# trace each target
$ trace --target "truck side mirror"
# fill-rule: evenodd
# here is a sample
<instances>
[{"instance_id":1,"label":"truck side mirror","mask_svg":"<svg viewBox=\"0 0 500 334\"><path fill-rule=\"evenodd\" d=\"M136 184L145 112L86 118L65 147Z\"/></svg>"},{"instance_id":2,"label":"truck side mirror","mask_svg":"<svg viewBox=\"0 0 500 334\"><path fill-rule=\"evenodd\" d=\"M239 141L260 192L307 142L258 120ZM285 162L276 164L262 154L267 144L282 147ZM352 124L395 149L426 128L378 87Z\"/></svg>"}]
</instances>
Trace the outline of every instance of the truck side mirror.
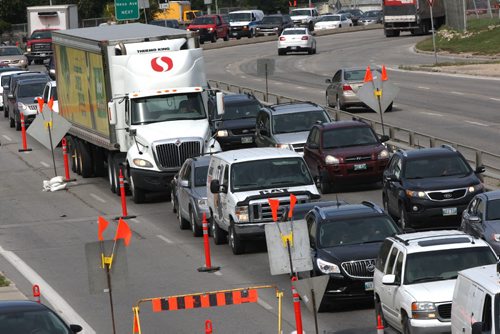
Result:
<instances>
[{"instance_id":1,"label":"truck side mirror","mask_svg":"<svg viewBox=\"0 0 500 334\"><path fill-rule=\"evenodd\" d=\"M220 192L220 185L219 180L215 179L211 181L210 185L210 189L211 193L215 194Z\"/></svg>"},{"instance_id":2,"label":"truck side mirror","mask_svg":"<svg viewBox=\"0 0 500 334\"><path fill-rule=\"evenodd\" d=\"M485 170L485 166L478 166L475 171L475 173L480 174L480 173L484 173L486 169Z\"/></svg>"},{"instance_id":3,"label":"truck side mirror","mask_svg":"<svg viewBox=\"0 0 500 334\"><path fill-rule=\"evenodd\" d=\"M216 102L217 114L219 115L223 115L224 113L224 104L223 93L221 92L217 92L216 95Z\"/></svg>"},{"instance_id":4,"label":"truck side mirror","mask_svg":"<svg viewBox=\"0 0 500 334\"><path fill-rule=\"evenodd\" d=\"M116 103L113 101L109 102L108 103L108 111L109 123L112 125L116 125L117 121L117 118Z\"/></svg>"},{"instance_id":5,"label":"truck side mirror","mask_svg":"<svg viewBox=\"0 0 500 334\"><path fill-rule=\"evenodd\" d=\"M391 274L389 275L384 275L382 278L382 284L387 285L395 285L396 283L396 276Z\"/></svg>"},{"instance_id":6,"label":"truck side mirror","mask_svg":"<svg viewBox=\"0 0 500 334\"><path fill-rule=\"evenodd\" d=\"M185 188L189 188L190 186L190 182L187 180L180 180L179 185L181 186L179 187Z\"/></svg>"}]
</instances>

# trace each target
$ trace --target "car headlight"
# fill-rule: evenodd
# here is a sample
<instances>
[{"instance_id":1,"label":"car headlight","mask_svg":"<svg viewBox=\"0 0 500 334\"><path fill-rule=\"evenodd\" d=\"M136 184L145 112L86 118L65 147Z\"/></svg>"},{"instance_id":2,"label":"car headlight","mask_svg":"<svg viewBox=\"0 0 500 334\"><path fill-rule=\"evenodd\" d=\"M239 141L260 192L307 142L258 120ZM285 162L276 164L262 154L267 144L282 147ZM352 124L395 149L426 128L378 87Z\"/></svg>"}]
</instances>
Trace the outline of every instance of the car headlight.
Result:
<instances>
[{"instance_id":1,"label":"car headlight","mask_svg":"<svg viewBox=\"0 0 500 334\"><path fill-rule=\"evenodd\" d=\"M246 30L250 27L247 26L243 26L243 29Z\"/></svg>"},{"instance_id":2,"label":"car headlight","mask_svg":"<svg viewBox=\"0 0 500 334\"><path fill-rule=\"evenodd\" d=\"M228 131L226 130L218 130L217 132L217 136L220 137L227 137L228 135Z\"/></svg>"},{"instance_id":3,"label":"car headlight","mask_svg":"<svg viewBox=\"0 0 500 334\"><path fill-rule=\"evenodd\" d=\"M412 305L412 318L417 319L437 319L436 308L434 304L435 303L430 302L413 302Z\"/></svg>"},{"instance_id":4,"label":"car headlight","mask_svg":"<svg viewBox=\"0 0 500 334\"><path fill-rule=\"evenodd\" d=\"M137 166L147 168L152 168L153 166L153 164L147 160L136 158L137 159L133 159L133 163Z\"/></svg>"},{"instance_id":5,"label":"car headlight","mask_svg":"<svg viewBox=\"0 0 500 334\"><path fill-rule=\"evenodd\" d=\"M387 159L389 158L389 154L388 150L385 149L380 152L379 153L377 158L380 159Z\"/></svg>"},{"instance_id":6,"label":"car headlight","mask_svg":"<svg viewBox=\"0 0 500 334\"><path fill-rule=\"evenodd\" d=\"M492 234L492 240L496 242L500 242L500 234Z\"/></svg>"},{"instance_id":7,"label":"car headlight","mask_svg":"<svg viewBox=\"0 0 500 334\"><path fill-rule=\"evenodd\" d=\"M207 199L206 198L202 198L197 200L198 207L204 209L208 209Z\"/></svg>"},{"instance_id":8,"label":"car headlight","mask_svg":"<svg viewBox=\"0 0 500 334\"><path fill-rule=\"evenodd\" d=\"M479 184L471 186L468 187L468 192L470 193L479 192L483 190L484 189L484 185L481 183L479 183Z\"/></svg>"},{"instance_id":9,"label":"car headlight","mask_svg":"<svg viewBox=\"0 0 500 334\"><path fill-rule=\"evenodd\" d=\"M427 197L424 191L420 191L406 190L406 194L408 197L421 198L425 198Z\"/></svg>"},{"instance_id":10,"label":"car headlight","mask_svg":"<svg viewBox=\"0 0 500 334\"><path fill-rule=\"evenodd\" d=\"M318 258L317 261L317 265L320 271L325 274L340 273L340 269L337 265L323 260Z\"/></svg>"},{"instance_id":11,"label":"car headlight","mask_svg":"<svg viewBox=\"0 0 500 334\"><path fill-rule=\"evenodd\" d=\"M279 148L284 149L288 149L293 151L294 150L292 145L290 144L276 144L276 147Z\"/></svg>"},{"instance_id":12,"label":"car headlight","mask_svg":"<svg viewBox=\"0 0 500 334\"><path fill-rule=\"evenodd\" d=\"M328 154L325 158L325 163L329 165L338 165L340 162L341 161L337 158L333 156L329 155Z\"/></svg>"},{"instance_id":13,"label":"car headlight","mask_svg":"<svg viewBox=\"0 0 500 334\"><path fill-rule=\"evenodd\" d=\"M18 102L17 105L19 110L23 110L27 109L27 106L24 104L20 102Z\"/></svg>"},{"instance_id":14,"label":"car headlight","mask_svg":"<svg viewBox=\"0 0 500 334\"><path fill-rule=\"evenodd\" d=\"M248 210L248 206L237 206L235 209L235 214L239 222L248 222L249 220Z\"/></svg>"}]
</instances>

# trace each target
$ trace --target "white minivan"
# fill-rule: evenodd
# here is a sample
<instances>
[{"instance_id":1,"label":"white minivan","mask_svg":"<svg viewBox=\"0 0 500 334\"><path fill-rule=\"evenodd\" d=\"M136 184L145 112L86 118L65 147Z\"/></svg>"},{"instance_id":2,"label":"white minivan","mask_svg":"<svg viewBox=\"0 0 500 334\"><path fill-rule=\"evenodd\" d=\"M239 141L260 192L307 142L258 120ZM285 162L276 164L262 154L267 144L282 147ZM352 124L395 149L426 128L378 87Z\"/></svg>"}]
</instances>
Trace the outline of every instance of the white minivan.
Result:
<instances>
[{"instance_id":1,"label":"white minivan","mask_svg":"<svg viewBox=\"0 0 500 334\"><path fill-rule=\"evenodd\" d=\"M239 39L242 37L246 37L251 38L256 36L256 30L257 24L263 19L264 15L263 10L241 10L237 11L229 12L230 36L231 37Z\"/></svg>"},{"instance_id":2,"label":"white minivan","mask_svg":"<svg viewBox=\"0 0 500 334\"><path fill-rule=\"evenodd\" d=\"M285 208L289 206L291 193L295 195L298 203L304 203L321 198L306 163L301 155L293 151L279 148L248 148L250 149L233 150L215 154L211 157L207 179L207 202L210 213L210 227L215 245L226 243L228 236L230 246L234 254L240 254L244 252L246 239L265 238L265 224L273 223L272 212L267 199L272 198L279 199L280 203L279 215L283 215Z\"/></svg>"},{"instance_id":3,"label":"white minivan","mask_svg":"<svg viewBox=\"0 0 500 334\"><path fill-rule=\"evenodd\" d=\"M498 264L493 264L464 270L459 272L455 286L452 303L451 324L452 334L479 334L483 333L494 334L500 334L500 276Z\"/></svg>"}]
</instances>

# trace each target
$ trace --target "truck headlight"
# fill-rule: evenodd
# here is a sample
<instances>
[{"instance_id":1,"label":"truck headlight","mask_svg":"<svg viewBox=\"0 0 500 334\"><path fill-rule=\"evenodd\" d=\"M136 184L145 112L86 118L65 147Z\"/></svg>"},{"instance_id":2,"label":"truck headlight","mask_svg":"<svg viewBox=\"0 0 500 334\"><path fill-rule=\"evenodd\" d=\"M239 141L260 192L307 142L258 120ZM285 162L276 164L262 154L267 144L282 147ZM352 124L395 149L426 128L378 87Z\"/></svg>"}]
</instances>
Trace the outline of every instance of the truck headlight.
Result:
<instances>
[{"instance_id":1,"label":"truck headlight","mask_svg":"<svg viewBox=\"0 0 500 334\"><path fill-rule=\"evenodd\" d=\"M389 154L388 150L385 149L383 150L379 153L377 158L380 160L381 159L387 159L389 158Z\"/></svg>"},{"instance_id":2,"label":"truck headlight","mask_svg":"<svg viewBox=\"0 0 500 334\"><path fill-rule=\"evenodd\" d=\"M325 163L329 165L338 165L340 162L341 161L337 158L333 156L329 155L328 154L325 158Z\"/></svg>"},{"instance_id":3,"label":"truck headlight","mask_svg":"<svg viewBox=\"0 0 500 334\"><path fill-rule=\"evenodd\" d=\"M317 260L317 265L320 271L325 274L338 273L340 273L340 269L337 265L323 260L319 258Z\"/></svg>"},{"instance_id":4,"label":"truck headlight","mask_svg":"<svg viewBox=\"0 0 500 334\"><path fill-rule=\"evenodd\" d=\"M202 209L208 209L207 200L206 198L202 198L197 200L198 207Z\"/></svg>"},{"instance_id":5,"label":"truck headlight","mask_svg":"<svg viewBox=\"0 0 500 334\"><path fill-rule=\"evenodd\" d=\"M217 133L217 137L227 137L228 135L228 131L226 130L218 130Z\"/></svg>"},{"instance_id":6,"label":"truck headlight","mask_svg":"<svg viewBox=\"0 0 500 334\"><path fill-rule=\"evenodd\" d=\"M153 166L153 164L147 160L143 159L135 158L137 159L133 159L133 163L137 166L145 168L152 168Z\"/></svg>"},{"instance_id":7,"label":"truck headlight","mask_svg":"<svg viewBox=\"0 0 500 334\"><path fill-rule=\"evenodd\" d=\"M235 214L239 222L248 222L249 220L248 210L248 206L237 206L235 209Z\"/></svg>"},{"instance_id":8,"label":"truck headlight","mask_svg":"<svg viewBox=\"0 0 500 334\"><path fill-rule=\"evenodd\" d=\"M420 191L406 190L406 194L408 197L421 198L425 198L427 197L424 191Z\"/></svg>"},{"instance_id":9,"label":"truck headlight","mask_svg":"<svg viewBox=\"0 0 500 334\"><path fill-rule=\"evenodd\" d=\"M215 29L211 27L207 29L209 30L207 31L213 31Z\"/></svg>"},{"instance_id":10,"label":"truck headlight","mask_svg":"<svg viewBox=\"0 0 500 334\"><path fill-rule=\"evenodd\" d=\"M293 151L294 150L292 145L290 144L276 144L276 147L279 148L284 149L288 149Z\"/></svg>"},{"instance_id":11,"label":"truck headlight","mask_svg":"<svg viewBox=\"0 0 500 334\"><path fill-rule=\"evenodd\" d=\"M31 52L31 47L27 47L26 50L28 53Z\"/></svg>"},{"instance_id":12,"label":"truck headlight","mask_svg":"<svg viewBox=\"0 0 500 334\"><path fill-rule=\"evenodd\" d=\"M436 319L437 317L435 304L431 302L413 302L412 305L412 317L415 319Z\"/></svg>"}]
</instances>

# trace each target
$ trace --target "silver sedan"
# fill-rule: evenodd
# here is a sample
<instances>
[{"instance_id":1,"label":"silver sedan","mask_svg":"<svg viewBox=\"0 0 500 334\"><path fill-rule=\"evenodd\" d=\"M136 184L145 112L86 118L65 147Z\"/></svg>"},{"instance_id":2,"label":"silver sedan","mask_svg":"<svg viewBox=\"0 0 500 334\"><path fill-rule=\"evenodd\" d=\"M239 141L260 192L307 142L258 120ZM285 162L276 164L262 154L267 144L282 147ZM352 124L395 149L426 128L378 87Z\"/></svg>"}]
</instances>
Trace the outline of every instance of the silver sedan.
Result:
<instances>
[{"instance_id":1,"label":"silver sedan","mask_svg":"<svg viewBox=\"0 0 500 334\"><path fill-rule=\"evenodd\" d=\"M278 42L278 55L284 55L289 52L307 52L310 54L316 54L316 41L314 37L308 28L300 27L302 28L285 28L279 37Z\"/></svg>"}]
</instances>

